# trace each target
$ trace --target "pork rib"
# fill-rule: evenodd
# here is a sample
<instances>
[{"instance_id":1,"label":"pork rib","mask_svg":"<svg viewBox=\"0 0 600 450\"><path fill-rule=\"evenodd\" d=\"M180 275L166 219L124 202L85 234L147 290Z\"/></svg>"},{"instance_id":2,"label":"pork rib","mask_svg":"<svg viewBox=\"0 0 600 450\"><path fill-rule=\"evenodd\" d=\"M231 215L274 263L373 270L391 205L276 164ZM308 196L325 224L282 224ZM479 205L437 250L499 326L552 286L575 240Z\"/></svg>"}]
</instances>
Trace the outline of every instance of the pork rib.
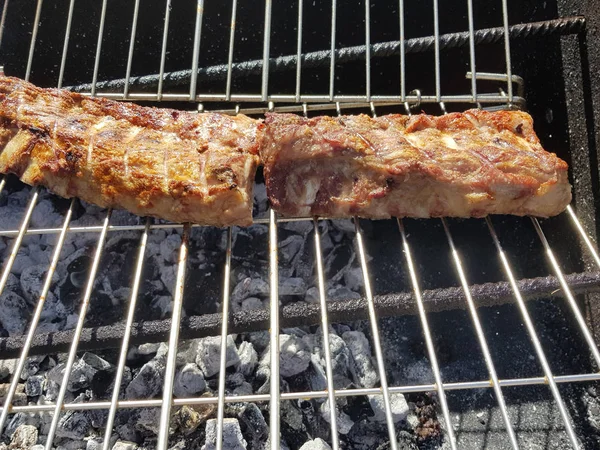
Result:
<instances>
[{"instance_id":1,"label":"pork rib","mask_svg":"<svg viewBox=\"0 0 600 450\"><path fill-rule=\"evenodd\" d=\"M492 214L529 215L541 217L553 216L563 211L571 201L571 189L567 175L567 163L543 149L533 129L532 119L527 113L516 111L485 112L479 109L436 117L422 114L413 116L391 115L374 118L363 115L356 116L303 118L292 114L267 114L265 138L261 151L268 196L273 207L285 216L309 216L385 218L390 217L480 217Z\"/></svg>"},{"instance_id":2,"label":"pork rib","mask_svg":"<svg viewBox=\"0 0 600 450\"><path fill-rule=\"evenodd\" d=\"M20 79L0 75L0 173L15 173L24 182L31 185L43 185L62 197L77 197L103 207L123 208L141 216L154 216L173 221L219 226L252 224L253 185L262 135L262 124L243 115L230 116L213 113L200 114L139 106L135 104L88 97L62 90L42 89Z\"/></svg>"}]
</instances>

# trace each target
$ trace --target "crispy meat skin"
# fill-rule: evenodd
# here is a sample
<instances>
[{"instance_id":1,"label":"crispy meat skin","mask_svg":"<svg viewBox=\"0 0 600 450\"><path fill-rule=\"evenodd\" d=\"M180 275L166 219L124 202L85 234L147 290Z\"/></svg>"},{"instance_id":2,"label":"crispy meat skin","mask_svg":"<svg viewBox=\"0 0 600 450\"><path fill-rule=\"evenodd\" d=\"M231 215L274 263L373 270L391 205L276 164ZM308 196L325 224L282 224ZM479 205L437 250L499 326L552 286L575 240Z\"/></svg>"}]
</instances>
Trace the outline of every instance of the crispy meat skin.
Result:
<instances>
[{"instance_id":1,"label":"crispy meat skin","mask_svg":"<svg viewBox=\"0 0 600 450\"><path fill-rule=\"evenodd\" d=\"M544 150L534 132L532 119L527 113L512 111L488 112L477 109L436 117L422 114L413 116L391 115L374 118L363 115L356 116L303 118L292 114L267 114L265 138L261 151L268 196L273 207L285 216L309 216L386 218L391 217L481 217L490 214L528 215L546 217L560 214L571 201L571 189L567 177L567 164L556 156Z\"/></svg>"},{"instance_id":2,"label":"crispy meat skin","mask_svg":"<svg viewBox=\"0 0 600 450\"><path fill-rule=\"evenodd\" d=\"M213 226L248 225L252 223L253 184L262 134L262 124L243 115L229 116L212 113L200 114L139 106L135 104L88 97L62 90L39 88L20 79L0 76L0 173L15 173L24 182L31 185L43 185L62 197L77 197L103 207L123 208L142 216L154 216L177 222L190 222Z\"/></svg>"}]
</instances>

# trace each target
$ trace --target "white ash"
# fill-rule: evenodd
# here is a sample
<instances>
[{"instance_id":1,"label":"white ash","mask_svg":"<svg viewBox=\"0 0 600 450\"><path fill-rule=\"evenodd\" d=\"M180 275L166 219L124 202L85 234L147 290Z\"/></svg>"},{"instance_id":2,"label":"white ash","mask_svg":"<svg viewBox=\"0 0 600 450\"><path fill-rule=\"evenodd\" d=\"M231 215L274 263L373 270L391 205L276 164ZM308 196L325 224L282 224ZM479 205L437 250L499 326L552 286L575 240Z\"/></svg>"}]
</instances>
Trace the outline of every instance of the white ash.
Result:
<instances>
[{"instance_id":1,"label":"white ash","mask_svg":"<svg viewBox=\"0 0 600 450\"><path fill-rule=\"evenodd\" d=\"M349 331L342 334L342 338L346 343L352 356L352 364L350 364L350 371L356 385L360 387L371 388L376 386L379 381L379 377L376 370L375 365L371 356L371 347L364 333L357 331Z\"/></svg>"},{"instance_id":2,"label":"white ash","mask_svg":"<svg viewBox=\"0 0 600 450\"><path fill-rule=\"evenodd\" d=\"M229 450L243 450L247 449L247 443L242 434L238 420L234 418L225 418L223 421L223 448ZM202 450L211 450L216 449L217 433L217 419L209 419L206 424L206 440L205 445L202 446Z\"/></svg>"},{"instance_id":3,"label":"white ash","mask_svg":"<svg viewBox=\"0 0 600 450\"><path fill-rule=\"evenodd\" d=\"M345 435L349 433L354 424L354 422L349 415L344 412L338 407L336 405L336 418L337 430L340 434ZM320 405L320 412L321 416L327 423L331 423L331 416L330 403L328 399Z\"/></svg>"},{"instance_id":4,"label":"white ash","mask_svg":"<svg viewBox=\"0 0 600 450\"><path fill-rule=\"evenodd\" d=\"M239 369L242 374L247 377L250 377L254 372L258 363L258 355L251 342L243 341L238 348L239 365Z\"/></svg>"},{"instance_id":5,"label":"white ash","mask_svg":"<svg viewBox=\"0 0 600 450\"><path fill-rule=\"evenodd\" d=\"M136 416L135 427L140 431L149 431L153 433L158 435L160 427L160 408L144 408L140 410Z\"/></svg>"},{"instance_id":6,"label":"white ash","mask_svg":"<svg viewBox=\"0 0 600 450\"><path fill-rule=\"evenodd\" d=\"M396 423L407 418L410 409L403 394L399 393L390 393L389 397L390 401L390 409L392 420ZM371 408L373 410L374 414L371 420L386 423L386 413L383 395L369 395L368 397Z\"/></svg>"},{"instance_id":7,"label":"white ash","mask_svg":"<svg viewBox=\"0 0 600 450\"><path fill-rule=\"evenodd\" d=\"M29 309L25 300L25 299L14 292L5 290L0 297L0 323L10 336L23 334L27 327L29 316L28 311Z\"/></svg>"},{"instance_id":8,"label":"white ash","mask_svg":"<svg viewBox=\"0 0 600 450\"><path fill-rule=\"evenodd\" d=\"M221 336L205 338L199 341L197 349L196 363L202 371L205 377L211 377L218 373L220 366L221 342ZM239 363L239 358L235 344L232 336L228 336L226 342L226 350L225 354L226 358L226 362L225 366L228 367Z\"/></svg>"},{"instance_id":9,"label":"white ash","mask_svg":"<svg viewBox=\"0 0 600 450\"><path fill-rule=\"evenodd\" d=\"M280 354L279 372L282 377L290 377L298 374L306 370L310 362L310 350L304 341L296 336L284 334L280 334L279 338ZM270 350L266 350L259 364L259 370L266 372L270 372Z\"/></svg>"},{"instance_id":10,"label":"white ash","mask_svg":"<svg viewBox=\"0 0 600 450\"><path fill-rule=\"evenodd\" d=\"M306 442L299 450L331 450L331 448L327 442L320 438L316 438L315 440L311 440Z\"/></svg>"},{"instance_id":11,"label":"white ash","mask_svg":"<svg viewBox=\"0 0 600 450\"><path fill-rule=\"evenodd\" d=\"M139 448L139 447L135 442L125 441L116 441L113 447L112 446L112 450L135 450Z\"/></svg>"},{"instance_id":12,"label":"white ash","mask_svg":"<svg viewBox=\"0 0 600 450\"><path fill-rule=\"evenodd\" d=\"M173 394L177 397L184 398L193 396L203 391L206 387L206 383L202 372L195 363L188 363L177 372L174 382L173 389Z\"/></svg>"},{"instance_id":13,"label":"white ash","mask_svg":"<svg viewBox=\"0 0 600 450\"><path fill-rule=\"evenodd\" d=\"M8 448L11 449L28 449L37 443L38 436L38 432L36 427L31 425L20 425L15 431L11 437L11 441Z\"/></svg>"},{"instance_id":14,"label":"white ash","mask_svg":"<svg viewBox=\"0 0 600 450\"><path fill-rule=\"evenodd\" d=\"M25 384L25 393L30 397L36 397L40 396L43 392L45 387L45 377L42 375L35 375L28 377L28 378Z\"/></svg>"}]
</instances>

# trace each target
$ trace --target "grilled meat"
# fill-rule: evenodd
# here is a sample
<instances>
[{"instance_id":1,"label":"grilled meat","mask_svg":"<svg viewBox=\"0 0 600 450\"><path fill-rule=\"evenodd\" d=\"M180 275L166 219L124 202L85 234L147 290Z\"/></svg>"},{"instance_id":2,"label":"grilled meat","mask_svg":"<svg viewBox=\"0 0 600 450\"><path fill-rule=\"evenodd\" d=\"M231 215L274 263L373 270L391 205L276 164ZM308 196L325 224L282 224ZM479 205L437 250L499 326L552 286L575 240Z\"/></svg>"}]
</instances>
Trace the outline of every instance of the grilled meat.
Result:
<instances>
[{"instance_id":1,"label":"grilled meat","mask_svg":"<svg viewBox=\"0 0 600 450\"><path fill-rule=\"evenodd\" d=\"M567 178L567 164L556 156L544 150L534 132L532 119L527 113L512 111L490 112L478 110L435 117L422 114L413 116L391 115L374 118L363 115L356 116L303 118L292 114L267 114L265 140L261 151L268 196L273 207L282 214L289 216L309 216L385 218L392 216L421 218L450 216L459 217L480 217L490 214L528 215L546 217L560 214L571 201L571 187Z\"/></svg>"},{"instance_id":2,"label":"grilled meat","mask_svg":"<svg viewBox=\"0 0 600 450\"><path fill-rule=\"evenodd\" d=\"M39 88L20 79L0 76L0 173L15 173L24 182L31 185L43 185L62 197L77 197L103 207L123 208L141 216L154 216L176 222L189 222L213 226L246 225L252 224L253 185L262 135L262 124L243 115L231 116L212 113L200 114L139 106L135 104L88 97L62 90Z\"/></svg>"}]
</instances>

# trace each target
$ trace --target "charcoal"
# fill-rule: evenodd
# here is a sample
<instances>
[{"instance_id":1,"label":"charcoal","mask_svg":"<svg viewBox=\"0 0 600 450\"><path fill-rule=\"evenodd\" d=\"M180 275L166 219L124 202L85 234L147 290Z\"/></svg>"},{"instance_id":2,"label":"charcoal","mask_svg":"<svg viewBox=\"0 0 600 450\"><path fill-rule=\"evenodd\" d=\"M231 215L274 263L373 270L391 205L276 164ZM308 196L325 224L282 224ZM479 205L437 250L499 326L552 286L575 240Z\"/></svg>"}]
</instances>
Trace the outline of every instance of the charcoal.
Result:
<instances>
[{"instance_id":1,"label":"charcoal","mask_svg":"<svg viewBox=\"0 0 600 450\"><path fill-rule=\"evenodd\" d=\"M241 303L245 298L260 296L267 296L270 291L269 284L261 278L250 278L248 277L238 283L233 290L231 296L231 301L234 303Z\"/></svg>"},{"instance_id":2,"label":"charcoal","mask_svg":"<svg viewBox=\"0 0 600 450\"><path fill-rule=\"evenodd\" d=\"M305 296L307 289L306 282L301 278L285 278L279 285L279 295L284 296Z\"/></svg>"},{"instance_id":3,"label":"charcoal","mask_svg":"<svg viewBox=\"0 0 600 450\"><path fill-rule=\"evenodd\" d=\"M4 435L11 438L18 428L25 425L29 425L34 427L38 429L40 423L40 419L39 415L30 413L16 413L11 417L10 415L4 430Z\"/></svg>"},{"instance_id":4,"label":"charcoal","mask_svg":"<svg viewBox=\"0 0 600 450\"><path fill-rule=\"evenodd\" d=\"M351 236L353 236L355 232L355 226L351 219L338 219L334 220L329 221L335 230L336 229L340 231L348 234Z\"/></svg>"},{"instance_id":5,"label":"charcoal","mask_svg":"<svg viewBox=\"0 0 600 450\"><path fill-rule=\"evenodd\" d=\"M19 406L27 404L27 397L24 391L24 384L18 382L12 401L13 405L17 405ZM4 383L0 385L0 405L4 402L10 386L10 383Z\"/></svg>"},{"instance_id":6,"label":"charcoal","mask_svg":"<svg viewBox=\"0 0 600 450\"><path fill-rule=\"evenodd\" d=\"M346 287L351 290L359 292L363 288L364 284L364 280L362 270L360 267L354 267L345 271L343 276Z\"/></svg>"},{"instance_id":7,"label":"charcoal","mask_svg":"<svg viewBox=\"0 0 600 450\"><path fill-rule=\"evenodd\" d=\"M243 341L240 345L237 351L239 358L239 369L241 373L247 377L252 375L258 363L258 356L256 351L252 343L247 341Z\"/></svg>"},{"instance_id":8,"label":"charcoal","mask_svg":"<svg viewBox=\"0 0 600 450\"><path fill-rule=\"evenodd\" d=\"M145 343L138 346L137 351L140 355L155 355L158 351L160 349L161 343Z\"/></svg>"},{"instance_id":9,"label":"charcoal","mask_svg":"<svg viewBox=\"0 0 600 450\"><path fill-rule=\"evenodd\" d=\"M138 433L134 427L134 425L130 423L127 423L116 426L116 432L120 438L126 441L138 441L139 437Z\"/></svg>"},{"instance_id":10,"label":"charcoal","mask_svg":"<svg viewBox=\"0 0 600 450\"><path fill-rule=\"evenodd\" d=\"M48 264L38 264L23 268L20 278L20 285L23 296L31 305L37 303L45 281L45 276L48 269ZM53 278L53 283L59 282L59 278L55 271Z\"/></svg>"},{"instance_id":11,"label":"charcoal","mask_svg":"<svg viewBox=\"0 0 600 450\"><path fill-rule=\"evenodd\" d=\"M8 332L10 336L23 334L26 329L28 321L28 307L25 299L14 292L5 290L0 297L0 323L4 329Z\"/></svg>"},{"instance_id":12,"label":"charcoal","mask_svg":"<svg viewBox=\"0 0 600 450\"><path fill-rule=\"evenodd\" d=\"M35 397L40 396L43 392L44 387L45 383L45 377L42 375L33 375L29 376L25 384L25 393L30 397Z\"/></svg>"},{"instance_id":13,"label":"charcoal","mask_svg":"<svg viewBox=\"0 0 600 450\"><path fill-rule=\"evenodd\" d=\"M339 434L345 435L349 433L355 422L344 412L337 406L337 412L336 416L337 424L337 430ZM329 399L328 399L320 405L320 412L321 416L327 423L331 423L330 406Z\"/></svg>"},{"instance_id":14,"label":"charcoal","mask_svg":"<svg viewBox=\"0 0 600 450\"><path fill-rule=\"evenodd\" d=\"M232 374L228 374L226 377L226 385L228 389L232 389L241 386L245 381L244 375L240 372L236 372Z\"/></svg>"},{"instance_id":15,"label":"charcoal","mask_svg":"<svg viewBox=\"0 0 600 450\"><path fill-rule=\"evenodd\" d=\"M160 424L160 408L142 408L138 413L134 423L134 427L139 431L149 431L155 434L159 434Z\"/></svg>"},{"instance_id":16,"label":"charcoal","mask_svg":"<svg viewBox=\"0 0 600 450\"><path fill-rule=\"evenodd\" d=\"M73 410L69 410L64 413L60 419L58 425L56 432L56 436L60 438L68 438L74 440L82 440L88 433L91 428L91 423L87 413L85 412Z\"/></svg>"},{"instance_id":17,"label":"charcoal","mask_svg":"<svg viewBox=\"0 0 600 450\"><path fill-rule=\"evenodd\" d=\"M159 262L157 265L159 269L160 273L160 277L162 282L169 293L169 294L173 295L175 287L176 281L177 265L169 265Z\"/></svg>"},{"instance_id":18,"label":"charcoal","mask_svg":"<svg viewBox=\"0 0 600 450\"><path fill-rule=\"evenodd\" d=\"M22 246L19 250L11 268L11 272L15 275L20 277L24 269L25 269L36 264L29 255L29 250L25 247Z\"/></svg>"},{"instance_id":19,"label":"charcoal","mask_svg":"<svg viewBox=\"0 0 600 450\"><path fill-rule=\"evenodd\" d=\"M252 443L251 448L260 448L261 443L267 438L269 429L262 413L256 404L252 403L248 403L238 415L238 418L247 436L251 438Z\"/></svg>"},{"instance_id":20,"label":"charcoal","mask_svg":"<svg viewBox=\"0 0 600 450\"><path fill-rule=\"evenodd\" d=\"M343 333L342 337L349 349L352 356L350 367L350 371L352 375L353 380L357 386L361 387L370 388L375 387L379 381L379 378L374 364L371 357L371 350L370 345L364 333L357 331L350 331Z\"/></svg>"},{"instance_id":21,"label":"charcoal","mask_svg":"<svg viewBox=\"0 0 600 450\"><path fill-rule=\"evenodd\" d=\"M263 331L252 332L245 335L247 340L252 343L257 353L261 354L266 350L269 345L270 339L270 334L267 330Z\"/></svg>"},{"instance_id":22,"label":"charcoal","mask_svg":"<svg viewBox=\"0 0 600 450\"><path fill-rule=\"evenodd\" d=\"M198 429L198 427L206 421L208 417L206 414L208 405L197 406L199 405L190 406L184 405L174 413L171 421L173 425L177 430L185 435L189 435ZM213 411L209 408L209 416ZM211 406L215 407L217 406L211 405Z\"/></svg>"},{"instance_id":23,"label":"charcoal","mask_svg":"<svg viewBox=\"0 0 600 450\"><path fill-rule=\"evenodd\" d=\"M331 301L336 301L351 300L360 299L361 295L358 293L353 291L346 286L340 285L339 284L332 287L327 290L327 299Z\"/></svg>"},{"instance_id":24,"label":"charcoal","mask_svg":"<svg viewBox=\"0 0 600 450\"><path fill-rule=\"evenodd\" d=\"M258 298L254 297L250 297L242 301L241 305L241 309L244 310L257 310L264 309L263 301Z\"/></svg>"},{"instance_id":25,"label":"charcoal","mask_svg":"<svg viewBox=\"0 0 600 450\"><path fill-rule=\"evenodd\" d=\"M164 319L171 316L172 312L172 304L173 300L172 296L160 296L153 298L150 305L152 309L157 311L160 319Z\"/></svg>"},{"instance_id":26,"label":"charcoal","mask_svg":"<svg viewBox=\"0 0 600 450\"><path fill-rule=\"evenodd\" d=\"M320 301L320 296L319 289L315 286L311 286L313 287L308 288L306 293L305 296L305 301L309 303L319 303Z\"/></svg>"},{"instance_id":27,"label":"charcoal","mask_svg":"<svg viewBox=\"0 0 600 450\"><path fill-rule=\"evenodd\" d=\"M350 352L344 340L334 333L329 333L329 343L333 377L334 389L344 389L350 386L351 382L349 378L349 369L351 357ZM311 365L313 370L310 376L309 381L313 390L323 390L327 389L326 371L326 361L323 349L323 341L321 333L319 331L317 334L308 336L304 338L311 349Z\"/></svg>"},{"instance_id":28,"label":"charcoal","mask_svg":"<svg viewBox=\"0 0 600 450\"><path fill-rule=\"evenodd\" d=\"M251 384L245 381L236 387L232 390L233 395L249 395L253 394L253 389Z\"/></svg>"},{"instance_id":29,"label":"charcoal","mask_svg":"<svg viewBox=\"0 0 600 450\"><path fill-rule=\"evenodd\" d=\"M308 220L302 220L298 221L285 222L280 224L280 228L289 231L294 232L300 235L306 235L313 230L313 225L312 221Z\"/></svg>"},{"instance_id":30,"label":"charcoal","mask_svg":"<svg viewBox=\"0 0 600 450\"><path fill-rule=\"evenodd\" d=\"M113 372L115 367L103 359L92 353L86 352L73 366L68 380L67 389L72 392L75 392L89 387L97 373L102 372Z\"/></svg>"},{"instance_id":31,"label":"charcoal","mask_svg":"<svg viewBox=\"0 0 600 450\"><path fill-rule=\"evenodd\" d=\"M180 250L182 240L181 236L177 234L169 234L165 239L160 242L160 254L163 259L167 262L172 263L176 263L178 260L179 248Z\"/></svg>"},{"instance_id":32,"label":"charcoal","mask_svg":"<svg viewBox=\"0 0 600 450\"><path fill-rule=\"evenodd\" d=\"M264 215L268 208L268 199L266 191L266 187L264 183L256 183L254 189L254 210L257 212L255 213Z\"/></svg>"},{"instance_id":33,"label":"charcoal","mask_svg":"<svg viewBox=\"0 0 600 450\"><path fill-rule=\"evenodd\" d=\"M38 431L36 427L31 425L20 425L15 431L12 435L10 443L8 449L28 449L37 443L38 435Z\"/></svg>"},{"instance_id":34,"label":"charcoal","mask_svg":"<svg viewBox=\"0 0 600 450\"><path fill-rule=\"evenodd\" d=\"M296 255L300 252L304 245L304 237L294 234L289 236L280 242L278 246L281 259L283 263L288 264L293 260Z\"/></svg>"},{"instance_id":35,"label":"charcoal","mask_svg":"<svg viewBox=\"0 0 600 450\"><path fill-rule=\"evenodd\" d=\"M300 448L300 450L331 450L331 448L327 442L326 442L320 438L316 438L316 439L308 441L303 445Z\"/></svg>"},{"instance_id":36,"label":"charcoal","mask_svg":"<svg viewBox=\"0 0 600 450\"><path fill-rule=\"evenodd\" d=\"M139 448L137 444L133 442L127 441L116 441L112 448L112 450L135 450Z\"/></svg>"},{"instance_id":37,"label":"charcoal","mask_svg":"<svg viewBox=\"0 0 600 450\"><path fill-rule=\"evenodd\" d=\"M134 377L126 388L126 398L131 399L140 399L151 398L161 393L165 368L165 356L158 354L155 358L145 364Z\"/></svg>"},{"instance_id":38,"label":"charcoal","mask_svg":"<svg viewBox=\"0 0 600 450\"><path fill-rule=\"evenodd\" d=\"M390 396L390 407L392 418L395 423L406 419L410 409L405 399L403 394L397 393L396 394L392 393ZM386 421L385 409L383 395L368 395L369 402L374 414L371 420L385 423Z\"/></svg>"},{"instance_id":39,"label":"charcoal","mask_svg":"<svg viewBox=\"0 0 600 450\"><path fill-rule=\"evenodd\" d=\"M247 448L247 443L243 437L238 420L234 418L225 418L223 421L223 448L229 450L243 450ZM202 446L202 450L212 450L216 449L217 433L217 419L209 419L206 424L206 440L205 445Z\"/></svg>"},{"instance_id":40,"label":"charcoal","mask_svg":"<svg viewBox=\"0 0 600 450\"><path fill-rule=\"evenodd\" d=\"M209 337L200 340L196 357L196 363L202 371L205 377L211 377L218 373L220 365L221 337ZM233 338L228 335L226 343L226 367L230 367L239 363L239 359Z\"/></svg>"},{"instance_id":41,"label":"charcoal","mask_svg":"<svg viewBox=\"0 0 600 450\"><path fill-rule=\"evenodd\" d=\"M18 359L9 359L5 360L0 360L0 380L7 379L13 375L15 370L18 363Z\"/></svg>"},{"instance_id":42,"label":"charcoal","mask_svg":"<svg viewBox=\"0 0 600 450\"><path fill-rule=\"evenodd\" d=\"M188 363L176 374L173 387L173 392L176 397L184 398L193 396L206 388L206 383L202 372L195 363Z\"/></svg>"},{"instance_id":43,"label":"charcoal","mask_svg":"<svg viewBox=\"0 0 600 450\"><path fill-rule=\"evenodd\" d=\"M290 377L298 374L307 369L310 361L310 352L303 340L295 336L283 334L281 334L279 338L280 350L280 374L284 377Z\"/></svg>"}]
</instances>

